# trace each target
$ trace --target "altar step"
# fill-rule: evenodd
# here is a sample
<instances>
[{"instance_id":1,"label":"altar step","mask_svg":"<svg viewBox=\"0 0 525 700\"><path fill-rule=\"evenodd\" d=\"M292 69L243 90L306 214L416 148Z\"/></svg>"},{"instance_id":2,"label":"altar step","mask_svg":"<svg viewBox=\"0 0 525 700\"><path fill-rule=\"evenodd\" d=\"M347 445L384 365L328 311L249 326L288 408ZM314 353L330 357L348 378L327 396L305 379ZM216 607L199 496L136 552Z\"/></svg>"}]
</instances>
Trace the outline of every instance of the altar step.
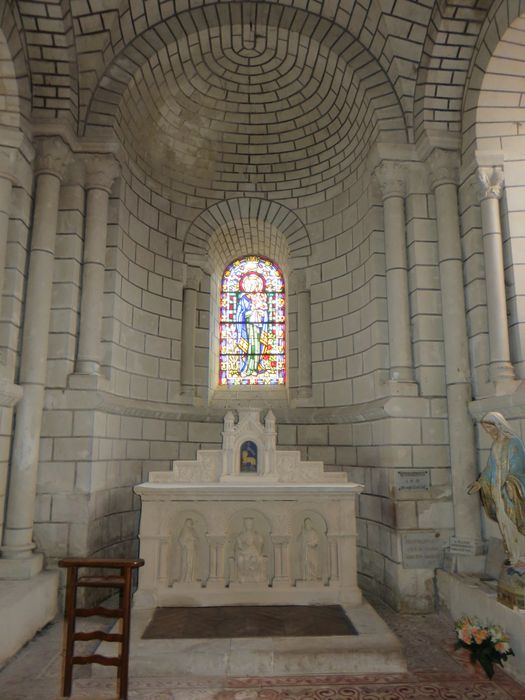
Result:
<instances>
[{"instance_id":1,"label":"altar step","mask_svg":"<svg viewBox=\"0 0 525 700\"><path fill-rule=\"evenodd\" d=\"M132 614L130 656L130 676L219 676L223 677L308 675L330 673L361 674L372 673L401 673L406 671L406 663L400 642L370 605L364 603L344 609L357 631L358 635L330 636L238 638L230 639L142 639L142 635L153 615L154 610L134 610ZM112 674L112 669L94 667L93 672L104 677ZM112 650L108 642L99 646L97 653L110 655Z\"/></svg>"}]
</instances>

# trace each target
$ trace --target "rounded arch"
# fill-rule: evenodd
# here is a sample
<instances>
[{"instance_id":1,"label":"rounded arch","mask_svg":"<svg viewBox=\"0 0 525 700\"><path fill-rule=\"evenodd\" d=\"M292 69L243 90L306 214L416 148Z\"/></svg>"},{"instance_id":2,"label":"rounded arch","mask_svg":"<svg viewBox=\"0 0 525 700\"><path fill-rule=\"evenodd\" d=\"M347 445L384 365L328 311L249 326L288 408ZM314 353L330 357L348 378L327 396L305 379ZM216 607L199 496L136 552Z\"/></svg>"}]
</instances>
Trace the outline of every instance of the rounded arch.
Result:
<instances>
[{"instance_id":1,"label":"rounded arch","mask_svg":"<svg viewBox=\"0 0 525 700\"><path fill-rule=\"evenodd\" d=\"M508 149L515 151L517 146L525 154L525 138L522 126L523 96L525 81L525 4L500 0L492 5L479 35L467 78L463 107L462 153L465 161L476 150L492 150L503 147L506 141Z\"/></svg>"},{"instance_id":2,"label":"rounded arch","mask_svg":"<svg viewBox=\"0 0 525 700\"><path fill-rule=\"evenodd\" d=\"M76 50L76 41L70 0L55 0L40 3L12 2L13 10L16 5L16 13L21 19L18 31L27 47L26 53L28 65L31 71L31 114L34 120L60 118L62 122L67 121L75 131L78 125L78 70Z\"/></svg>"},{"instance_id":3,"label":"rounded arch","mask_svg":"<svg viewBox=\"0 0 525 700\"><path fill-rule=\"evenodd\" d=\"M200 267L211 273L221 275L227 264L242 252L262 255L276 261L285 272L304 267L311 252L311 243L305 226L296 214L282 204L256 198L243 197L226 200L213 205L203 212L191 223L186 234L183 246L184 261L188 264Z\"/></svg>"},{"instance_id":4,"label":"rounded arch","mask_svg":"<svg viewBox=\"0 0 525 700\"><path fill-rule=\"evenodd\" d=\"M0 94L3 104L0 113L0 126L9 128L20 129L26 133L29 133L29 123L31 112L31 81L26 56L26 48L23 42L25 35L22 31L21 24L17 8L15 2L6 2L0 10Z\"/></svg>"},{"instance_id":5,"label":"rounded arch","mask_svg":"<svg viewBox=\"0 0 525 700\"><path fill-rule=\"evenodd\" d=\"M433 8L427 31L417 75L414 99L414 116L415 136L418 141L426 132L438 130L459 134L462 120L462 104L469 66L474 52L473 37L478 36L487 13L487 0L476 0L468 7L445 0L437 0Z\"/></svg>"},{"instance_id":6,"label":"rounded arch","mask_svg":"<svg viewBox=\"0 0 525 700\"><path fill-rule=\"evenodd\" d=\"M124 48L108 68L93 97L87 116L86 133L94 137L102 131L114 128L123 149L145 174L169 189L178 203L219 201L241 191L303 207L313 205L341 193L365 159L371 143L382 134L390 141L406 143L408 137L402 108L388 75L364 46L340 26L306 11L268 2L252 3L209 3L198 11L193 8L166 20L162 25L151 27Z\"/></svg>"},{"instance_id":7,"label":"rounded arch","mask_svg":"<svg viewBox=\"0 0 525 700\"><path fill-rule=\"evenodd\" d=\"M203 26L211 26L217 22L217 17L227 17L231 7L239 4L238 0L226 0L217 11L207 0L193 2L190 14L187 0L174 0L170 14L160 0L152 0L148 5L122 0L111 26L105 48L94 65L90 61L90 70L83 83L84 93L81 97L80 114L84 130L90 122L89 116L98 101L107 102L106 109L118 102L119 82L133 71L133 63L138 69L140 61L176 39L178 25L184 34L202 31ZM335 7L333 3L320 3L316 0L278 0L271 3L242 1L245 12L267 12L275 28L288 20L295 27L305 26L306 31L320 38L333 38L332 44L345 43L344 35L359 42L373 57L386 74L399 102L406 102L407 95L412 95L413 89L406 84L414 81L406 67L410 61L407 56L414 53L414 42L397 36L395 48L388 42L390 14L383 9L381 0L369 0L366 7L354 2L351 7ZM406 45L406 49L403 61L398 58L400 49ZM411 114L407 113L407 126L411 126ZM394 15L392 21L399 21Z\"/></svg>"}]
</instances>

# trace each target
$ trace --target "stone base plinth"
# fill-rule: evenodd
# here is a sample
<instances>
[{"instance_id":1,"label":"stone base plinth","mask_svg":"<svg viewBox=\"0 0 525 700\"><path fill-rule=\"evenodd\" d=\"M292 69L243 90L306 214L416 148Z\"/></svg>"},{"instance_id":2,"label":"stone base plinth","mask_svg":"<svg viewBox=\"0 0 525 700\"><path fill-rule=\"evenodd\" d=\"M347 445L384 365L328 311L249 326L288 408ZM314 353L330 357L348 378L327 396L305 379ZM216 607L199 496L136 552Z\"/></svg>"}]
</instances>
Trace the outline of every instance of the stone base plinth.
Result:
<instances>
[{"instance_id":1,"label":"stone base plinth","mask_svg":"<svg viewBox=\"0 0 525 700\"><path fill-rule=\"evenodd\" d=\"M509 565L503 565L499 576L498 585L498 601L510 608L525 612L525 571L523 568L517 569Z\"/></svg>"},{"instance_id":2,"label":"stone base plinth","mask_svg":"<svg viewBox=\"0 0 525 700\"><path fill-rule=\"evenodd\" d=\"M0 618L1 622L0 631L0 666L18 651L25 644L46 624L55 617L57 610L58 582L59 578L58 571L40 573L29 580L10 581L0 580Z\"/></svg>"},{"instance_id":3,"label":"stone base plinth","mask_svg":"<svg viewBox=\"0 0 525 700\"><path fill-rule=\"evenodd\" d=\"M43 568L43 556L40 552L21 558L0 558L0 580L20 580L31 579L41 572Z\"/></svg>"},{"instance_id":4,"label":"stone base plinth","mask_svg":"<svg viewBox=\"0 0 525 700\"><path fill-rule=\"evenodd\" d=\"M513 610L497 601L496 582L491 586L476 577L438 570L436 575L439 598L448 609L454 619L467 615L478 617L484 623L500 625L509 636L512 649L516 657L510 657L505 664L506 671L520 682L525 684L525 666L523 662L525 655L525 611Z\"/></svg>"},{"instance_id":5,"label":"stone base plinth","mask_svg":"<svg viewBox=\"0 0 525 700\"><path fill-rule=\"evenodd\" d=\"M175 674L195 676L273 676L336 673L354 674L377 673L403 673L407 669L400 642L370 605L364 603L344 609L357 631L357 635L310 637L279 637L220 639L172 639L146 640L141 637L155 610L135 610L132 615L130 669L130 676L167 676ZM114 675L114 669L94 666L92 671L98 675ZM110 655L113 651L107 642L99 646L97 653Z\"/></svg>"}]
</instances>

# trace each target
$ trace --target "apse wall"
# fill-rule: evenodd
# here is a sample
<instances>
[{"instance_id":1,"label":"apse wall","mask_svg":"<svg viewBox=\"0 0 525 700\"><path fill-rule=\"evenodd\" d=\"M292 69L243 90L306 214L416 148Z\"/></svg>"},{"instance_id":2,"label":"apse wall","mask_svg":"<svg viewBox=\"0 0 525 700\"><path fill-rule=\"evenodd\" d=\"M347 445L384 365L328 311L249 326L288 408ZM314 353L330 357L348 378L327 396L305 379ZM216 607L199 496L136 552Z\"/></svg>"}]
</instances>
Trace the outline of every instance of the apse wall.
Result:
<instances>
[{"instance_id":1,"label":"apse wall","mask_svg":"<svg viewBox=\"0 0 525 700\"><path fill-rule=\"evenodd\" d=\"M207 270L198 270L195 395L181 393L180 373L183 289L197 269L183 263L183 243L191 222L201 213L174 201L131 160L122 163L121 176L114 186L110 202L105 288L103 377L95 380L74 374L79 305L84 199L82 169L71 169L61 195L46 404L42 442L35 538L51 563L64 554L125 556L136 554L139 503L131 488L147 478L149 470L170 469L171 459L194 459L198 449L219 446L226 403L215 397L208 403L210 316L211 295ZM328 469L346 469L351 479L366 486L359 505L359 547L361 586L379 593L398 606L403 596L424 606L429 602L420 595L432 574L403 567L402 536L423 530L447 538L452 520L448 475L448 451L434 204L422 166L413 161L407 171L406 220L415 375L422 397L394 397L389 382L389 368L382 194L368 161L362 160L337 197L295 211L310 238L311 254L303 270L311 296L312 396L274 401L266 396L260 405L274 408L278 419L278 449L300 449L303 459L323 460ZM427 493L400 497L394 486L398 469L429 469L430 488Z\"/></svg>"}]
</instances>

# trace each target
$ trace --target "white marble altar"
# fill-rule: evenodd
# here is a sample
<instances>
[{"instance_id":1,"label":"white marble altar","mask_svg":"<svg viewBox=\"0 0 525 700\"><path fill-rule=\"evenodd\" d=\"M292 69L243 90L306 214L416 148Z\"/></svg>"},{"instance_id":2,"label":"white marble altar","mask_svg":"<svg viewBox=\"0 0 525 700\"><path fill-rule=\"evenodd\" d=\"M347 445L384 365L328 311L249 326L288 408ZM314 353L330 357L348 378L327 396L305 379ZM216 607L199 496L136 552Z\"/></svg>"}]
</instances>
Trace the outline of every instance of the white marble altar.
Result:
<instances>
[{"instance_id":1,"label":"white marble altar","mask_svg":"<svg viewBox=\"0 0 525 700\"><path fill-rule=\"evenodd\" d=\"M134 601L136 607L236 604L301 604L334 603L357 605L362 601L357 582L356 549L356 499L363 486L349 482L343 472L325 472L323 462L301 461L299 451L277 451L275 418L269 410L262 425L257 409L240 412L238 423L231 411L225 415L222 450L199 450L196 461L174 461L171 472L150 472L149 481L134 488L143 501L140 531L140 554L145 560Z\"/></svg>"}]
</instances>

